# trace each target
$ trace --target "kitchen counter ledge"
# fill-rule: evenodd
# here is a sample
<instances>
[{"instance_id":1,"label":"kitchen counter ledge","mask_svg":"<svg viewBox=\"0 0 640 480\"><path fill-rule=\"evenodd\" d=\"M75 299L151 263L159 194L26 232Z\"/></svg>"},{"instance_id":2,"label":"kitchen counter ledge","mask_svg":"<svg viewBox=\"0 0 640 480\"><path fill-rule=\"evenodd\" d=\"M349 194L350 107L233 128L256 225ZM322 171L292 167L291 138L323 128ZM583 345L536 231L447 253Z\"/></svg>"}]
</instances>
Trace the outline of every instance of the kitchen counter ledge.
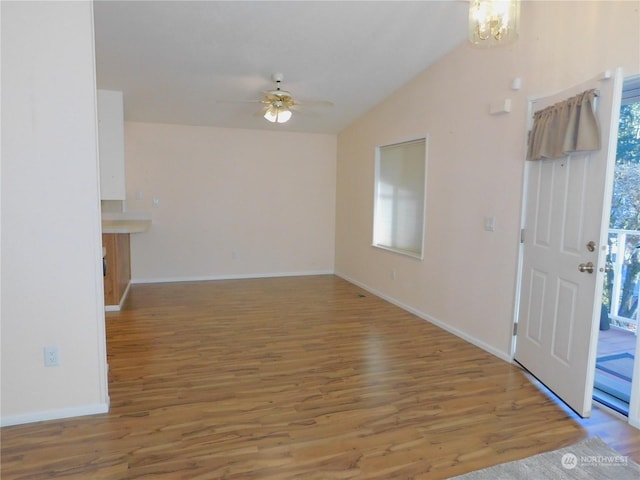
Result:
<instances>
[{"instance_id":1,"label":"kitchen counter ledge","mask_svg":"<svg viewBox=\"0 0 640 480\"><path fill-rule=\"evenodd\" d=\"M114 233L118 234L137 233L142 233L148 231L151 226L151 220L108 220L102 219L102 233Z\"/></svg>"},{"instance_id":2,"label":"kitchen counter ledge","mask_svg":"<svg viewBox=\"0 0 640 480\"><path fill-rule=\"evenodd\" d=\"M123 234L134 233L142 233L149 230L152 222L150 214L137 212L107 213L106 212L102 214L102 233L106 234L109 233Z\"/></svg>"}]
</instances>

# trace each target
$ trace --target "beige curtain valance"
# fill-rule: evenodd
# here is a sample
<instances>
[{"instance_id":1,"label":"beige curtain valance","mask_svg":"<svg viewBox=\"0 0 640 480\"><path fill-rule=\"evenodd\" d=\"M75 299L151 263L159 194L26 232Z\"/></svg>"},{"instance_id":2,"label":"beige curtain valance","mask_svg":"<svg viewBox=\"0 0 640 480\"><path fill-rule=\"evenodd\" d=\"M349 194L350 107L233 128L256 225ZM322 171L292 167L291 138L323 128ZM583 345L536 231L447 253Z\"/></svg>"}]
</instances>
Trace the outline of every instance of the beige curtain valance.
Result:
<instances>
[{"instance_id":1,"label":"beige curtain valance","mask_svg":"<svg viewBox=\"0 0 640 480\"><path fill-rule=\"evenodd\" d=\"M576 152L598 150L600 146L600 131L595 112L594 99L597 95L596 89L592 89L539 111L534 114L534 124L529 135L529 142L527 156L527 160L535 160L561 158Z\"/></svg>"}]
</instances>

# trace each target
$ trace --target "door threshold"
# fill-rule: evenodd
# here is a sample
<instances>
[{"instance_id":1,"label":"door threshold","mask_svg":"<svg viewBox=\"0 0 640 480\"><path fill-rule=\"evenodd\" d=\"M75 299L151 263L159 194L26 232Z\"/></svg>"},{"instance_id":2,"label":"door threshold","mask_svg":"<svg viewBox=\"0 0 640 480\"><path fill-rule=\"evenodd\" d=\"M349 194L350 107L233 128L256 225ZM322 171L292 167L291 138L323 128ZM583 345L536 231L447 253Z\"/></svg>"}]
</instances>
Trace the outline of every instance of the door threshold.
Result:
<instances>
[{"instance_id":1,"label":"door threshold","mask_svg":"<svg viewBox=\"0 0 640 480\"><path fill-rule=\"evenodd\" d=\"M616 413L617 414L622 416L626 419L628 418L629 410L629 404L621 400L598 389L594 388L593 395L593 400L601 406L606 407L606 409Z\"/></svg>"}]
</instances>

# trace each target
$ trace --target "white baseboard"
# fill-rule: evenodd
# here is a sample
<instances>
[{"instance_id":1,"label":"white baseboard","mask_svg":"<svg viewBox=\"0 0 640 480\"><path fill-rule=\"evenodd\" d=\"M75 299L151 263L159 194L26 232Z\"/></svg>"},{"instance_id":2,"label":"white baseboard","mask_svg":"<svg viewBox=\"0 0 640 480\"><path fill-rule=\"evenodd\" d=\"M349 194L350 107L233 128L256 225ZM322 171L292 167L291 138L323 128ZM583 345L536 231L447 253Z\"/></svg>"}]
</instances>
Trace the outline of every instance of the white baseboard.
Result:
<instances>
[{"instance_id":1,"label":"white baseboard","mask_svg":"<svg viewBox=\"0 0 640 480\"><path fill-rule=\"evenodd\" d=\"M129 292L132 283L131 279L128 283L126 288L122 296L118 305L106 305L104 310L108 312L113 311L120 311L125 300Z\"/></svg>"},{"instance_id":2,"label":"white baseboard","mask_svg":"<svg viewBox=\"0 0 640 480\"><path fill-rule=\"evenodd\" d=\"M109 411L109 403L101 403L99 404L53 410L27 413L2 417L0 420L0 426L2 427L51 420L106 413Z\"/></svg>"},{"instance_id":3,"label":"white baseboard","mask_svg":"<svg viewBox=\"0 0 640 480\"><path fill-rule=\"evenodd\" d=\"M501 359L512 364L512 357L508 354L458 329L451 326L444 322L401 302L396 299L374 289L369 286L338 272L334 274L353 284L407 311L468 342Z\"/></svg>"},{"instance_id":4,"label":"white baseboard","mask_svg":"<svg viewBox=\"0 0 640 480\"><path fill-rule=\"evenodd\" d=\"M320 271L286 272L257 273L243 274L216 275L200 276L172 277L134 278L131 283L137 284L160 283L186 282L203 281L226 280L264 278L301 276L328 275L334 274L334 270L322 270Z\"/></svg>"}]
</instances>

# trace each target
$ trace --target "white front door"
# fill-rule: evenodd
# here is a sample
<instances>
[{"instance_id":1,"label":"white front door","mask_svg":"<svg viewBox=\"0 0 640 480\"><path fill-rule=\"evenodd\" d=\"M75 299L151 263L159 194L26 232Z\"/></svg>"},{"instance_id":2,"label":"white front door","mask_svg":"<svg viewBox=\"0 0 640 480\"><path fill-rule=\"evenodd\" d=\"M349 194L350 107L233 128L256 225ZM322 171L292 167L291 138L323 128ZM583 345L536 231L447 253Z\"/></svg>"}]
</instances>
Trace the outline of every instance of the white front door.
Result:
<instances>
[{"instance_id":1,"label":"white front door","mask_svg":"<svg viewBox=\"0 0 640 480\"><path fill-rule=\"evenodd\" d=\"M515 359L581 416L590 417L601 297L602 291L612 179L619 116L622 75L618 70L615 75L605 76L532 103L532 113L592 88L599 90L595 110L600 124L602 148L598 151L576 154L563 158L527 162L526 171L522 269L520 275L520 297Z\"/></svg>"}]
</instances>

